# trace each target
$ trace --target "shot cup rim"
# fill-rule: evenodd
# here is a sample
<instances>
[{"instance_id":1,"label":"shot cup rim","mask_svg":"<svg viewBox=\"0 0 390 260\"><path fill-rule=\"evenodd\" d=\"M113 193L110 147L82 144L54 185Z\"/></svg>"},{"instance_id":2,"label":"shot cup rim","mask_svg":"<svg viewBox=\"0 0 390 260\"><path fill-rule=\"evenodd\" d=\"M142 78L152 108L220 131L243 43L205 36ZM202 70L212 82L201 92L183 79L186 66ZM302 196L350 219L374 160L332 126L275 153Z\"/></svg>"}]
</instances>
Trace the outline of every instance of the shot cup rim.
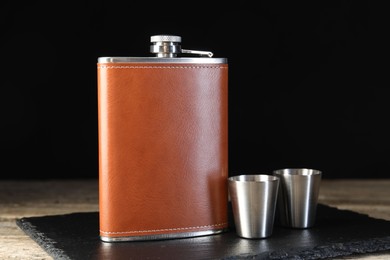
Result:
<instances>
[{"instance_id":1,"label":"shot cup rim","mask_svg":"<svg viewBox=\"0 0 390 260\"><path fill-rule=\"evenodd\" d=\"M278 181L279 179L279 177L269 174L239 174L241 175L230 176L228 179L228 181L237 182L269 182Z\"/></svg>"},{"instance_id":2,"label":"shot cup rim","mask_svg":"<svg viewBox=\"0 0 390 260\"><path fill-rule=\"evenodd\" d=\"M294 175L305 176L322 175L322 171L317 169L311 168L302 168L295 167L291 168L284 168L278 169L273 171L273 174L277 176L278 175Z\"/></svg>"}]
</instances>

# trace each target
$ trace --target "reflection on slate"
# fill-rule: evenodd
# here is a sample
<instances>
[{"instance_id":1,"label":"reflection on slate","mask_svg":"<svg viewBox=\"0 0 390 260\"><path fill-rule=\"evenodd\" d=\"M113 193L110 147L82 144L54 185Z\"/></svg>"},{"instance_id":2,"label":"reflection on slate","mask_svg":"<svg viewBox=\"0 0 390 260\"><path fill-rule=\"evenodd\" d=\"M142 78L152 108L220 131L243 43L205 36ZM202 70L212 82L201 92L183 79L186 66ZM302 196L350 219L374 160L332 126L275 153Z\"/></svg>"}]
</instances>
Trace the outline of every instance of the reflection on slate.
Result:
<instances>
[{"instance_id":1,"label":"reflection on slate","mask_svg":"<svg viewBox=\"0 0 390 260\"><path fill-rule=\"evenodd\" d=\"M390 221L376 219L350 211L342 210L319 204L318 208L316 225L309 229L292 229L280 227L275 223L273 234L270 238L253 240L241 238L236 235L230 210L230 230L222 234L192 238L186 238L169 240L110 243L101 242L98 236L99 220L98 212L72 214L37 217L28 217L15 220L17 225L55 259L159 259L312 259L321 259L354 254L374 252L386 250L390 250Z\"/></svg>"}]
</instances>

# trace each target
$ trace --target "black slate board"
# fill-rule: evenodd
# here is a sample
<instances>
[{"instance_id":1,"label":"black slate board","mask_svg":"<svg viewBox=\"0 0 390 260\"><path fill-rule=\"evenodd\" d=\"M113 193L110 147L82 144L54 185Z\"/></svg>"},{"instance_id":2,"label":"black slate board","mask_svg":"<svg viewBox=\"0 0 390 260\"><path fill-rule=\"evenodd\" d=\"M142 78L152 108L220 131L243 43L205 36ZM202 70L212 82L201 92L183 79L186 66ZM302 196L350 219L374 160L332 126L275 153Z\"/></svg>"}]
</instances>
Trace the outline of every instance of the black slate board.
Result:
<instances>
[{"instance_id":1,"label":"black slate board","mask_svg":"<svg viewBox=\"0 0 390 260\"><path fill-rule=\"evenodd\" d=\"M222 234L192 238L154 241L145 241L110 243L101 242L98 237L99 221L98 212L76 213L61 215L21 218L16 220L17 225L55 259L108 259L112 260L121 259L321 259L390 250L390 221L371 218L366 215L318 204L316 225L309 229L292 229L281 227L276 223L271 237L264 239L246 239L238 237L235 232L231 212L230 213L230 230Z\"/></svg>"}]
</instances>

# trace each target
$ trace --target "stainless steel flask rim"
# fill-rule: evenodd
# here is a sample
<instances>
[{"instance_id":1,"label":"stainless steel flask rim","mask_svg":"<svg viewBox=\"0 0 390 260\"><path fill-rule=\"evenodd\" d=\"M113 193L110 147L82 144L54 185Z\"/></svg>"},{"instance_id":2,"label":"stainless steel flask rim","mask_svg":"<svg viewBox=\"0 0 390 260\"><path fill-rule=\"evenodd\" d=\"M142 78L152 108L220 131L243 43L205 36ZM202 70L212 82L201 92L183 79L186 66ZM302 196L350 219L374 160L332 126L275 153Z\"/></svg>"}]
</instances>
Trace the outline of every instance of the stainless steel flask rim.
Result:
<instances>
[{"instance_id":1,"label":"stainless steel flask rim","mask_svg":"<svg viewBox=\"0 0 390 260\"><path fill-rule=\"evenodd\" d=\"M98 57L98 63L119 63L136 62L143 63L141 62L156 63L190 63L213 64L222 64L227 63L227 58L213 58L213 53L209 51L191 50L181 48L181 37L174 35L154 35L150 37L151 46L150 44L150 52L156 55L155 57ZM196 55L201 57L178 57L179 54Z\"/></svg>"}]
</instances>

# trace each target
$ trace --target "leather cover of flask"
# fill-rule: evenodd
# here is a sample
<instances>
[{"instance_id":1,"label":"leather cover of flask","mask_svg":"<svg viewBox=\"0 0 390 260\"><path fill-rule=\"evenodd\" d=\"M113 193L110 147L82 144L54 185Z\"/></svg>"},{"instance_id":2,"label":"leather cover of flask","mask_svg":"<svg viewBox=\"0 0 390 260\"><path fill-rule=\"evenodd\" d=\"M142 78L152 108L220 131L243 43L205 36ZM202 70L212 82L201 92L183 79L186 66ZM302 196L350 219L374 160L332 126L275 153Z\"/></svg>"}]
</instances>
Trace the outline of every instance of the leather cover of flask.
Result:
<instances>
[{"instance_id":1,"label":"leather cover of flask","mask_svg":"<svg viewBox=\"0 0 390 260\"><path fill-rule=\"evenodd\" d=\"M227 98L228 76L228 63L218 64L147 63L127 62L125 63L98 63L99 173L99 192L100 236L102 240L108 242L119 241L164 239L186 237L219 233L227 229L228 223L227 211L228 195L227 188L228 166Z\"/></svg>"}]
</instances>

